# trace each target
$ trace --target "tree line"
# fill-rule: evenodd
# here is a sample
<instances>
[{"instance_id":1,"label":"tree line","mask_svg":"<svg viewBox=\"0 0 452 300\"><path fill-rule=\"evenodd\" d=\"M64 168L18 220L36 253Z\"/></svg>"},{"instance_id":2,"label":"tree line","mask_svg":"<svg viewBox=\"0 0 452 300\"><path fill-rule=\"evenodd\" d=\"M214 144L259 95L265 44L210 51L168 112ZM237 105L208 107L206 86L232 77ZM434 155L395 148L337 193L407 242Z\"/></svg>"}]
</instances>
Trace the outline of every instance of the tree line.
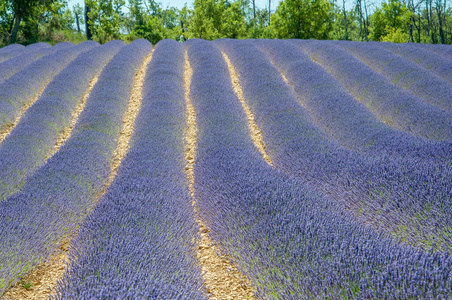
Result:
<instances>
[{"instance_id":1,"label":"tree line","mask_svg":"<svg viewBox=\"0 0 452 300\"><path fill-rule=\"evenodd\" d=\"M447 4L447 0L385 0L376 6L368 0L355 0L347 5L345 0L281 0L274 11L270 10L271 0L266 8L257 8L254 0L195 0L190 7L186 5L181 9L163 6L155 0L84 0L84 7L77 5L69 7L66 0L3 0L0 4L0 44L5 45L18 42L25 44L41 41L53 43L64 41L76 42L91 39L104 43L114 39L129 41L139 38L148 39L152 44L167 38L182 41L191 38L201 38L209 40L220 38L279 38L324 39L366 41L380 41L452 44L452 10Z\"/></svg>"}]
</instances>

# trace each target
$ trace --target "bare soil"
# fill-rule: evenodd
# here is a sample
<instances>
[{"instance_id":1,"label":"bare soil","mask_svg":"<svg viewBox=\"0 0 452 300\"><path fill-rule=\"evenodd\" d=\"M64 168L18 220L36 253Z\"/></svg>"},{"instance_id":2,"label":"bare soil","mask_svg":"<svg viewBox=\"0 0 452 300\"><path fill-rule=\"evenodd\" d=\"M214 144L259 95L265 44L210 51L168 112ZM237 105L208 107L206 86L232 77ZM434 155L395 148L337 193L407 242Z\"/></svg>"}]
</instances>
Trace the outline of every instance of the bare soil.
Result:
<instances>
[{"instance_id":1,"label":"bare soil","mask_svg":"<svg viewBox=\"0 0 452 300\"><path fill-rule=\"evenodd\" d=\"M224 59L228 66L232 84L234 91L239 99L246 114L248 119L248 125L250 132L251 139L262 155L264 159L269 165L273 166L272 158L267 154L265 145L262 136L261 131L256 122L254 115L246 102L243 94L243 90L240 81L239 76L229 58L224 52L222 52Z\"/></svg>"},{"instance_id":2,"label":"bare soil","mask_svg":"<svg viewBox=\"0 0 452 300\"><path fill-rule=\"evenodd\" d=\"M211 300L230 299L256 299L251 284L248 280L230 261L226 255L220 255L220 250L216 244L212 241L209 234L210 230L205 225L198 213L197 200L194 195L194 183L195 179L194 174L194 169L197 141L196 114L190 98L190 88L192 75L192 71L187 53L185 53L185 58L186 62L184 75L185 85L185 94L187 114L187 129L185 134L186 152L186 172L193 201L193 206L200 229L199 233L200 239L197 252L197 256L203 275L204 282Z\"/></svg>"},{"instance_id":3,"label":"bare soil","mask_svg":"<svg viewBox=\"0 0 452 300\"><path fill-rule=\"evenodd\" d=\"M7 125L0 129L0 144L2 143L5 138L9 135L19 122L26 112L40 97L44 91L47 86L49 82L48 82L37 94L21 108L20 112L13 122Z\"/></svg>"}]
</instances>

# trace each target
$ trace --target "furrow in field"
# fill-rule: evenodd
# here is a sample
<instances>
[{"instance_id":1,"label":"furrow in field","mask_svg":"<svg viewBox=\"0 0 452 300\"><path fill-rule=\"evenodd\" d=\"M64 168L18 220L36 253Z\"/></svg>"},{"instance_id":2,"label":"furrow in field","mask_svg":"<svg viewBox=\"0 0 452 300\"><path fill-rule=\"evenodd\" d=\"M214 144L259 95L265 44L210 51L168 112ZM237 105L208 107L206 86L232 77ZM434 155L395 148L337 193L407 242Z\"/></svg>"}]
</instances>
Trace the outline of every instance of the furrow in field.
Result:
<instances>
[{"instance_id":1,"label":"furrow in field","mask_svg":"<svg viewBox=\"0 0 452 300\"><path fill-rule=\"evenodd\" d=\"M283 81L279 73L258 49L253 48L251 41L220 40L213 43L200 40L190 40L186 42L193 73L190 94L196 113L198 139L195 172L195 195L201 216L214 240L248 278L256 290L256 296L263 299L383 298L390 293L395 297L433 294L437 297L447 295L450 284L445 280L436 281L435 287L423 282L434 273L439 276L443 270L450 275L450 257L442 254L432 255L410 247L406 247L368 227L364 227L337 202L320 195L313 186L319 189L328 185L335 186L338 171L358 159L329 140L309 119L297 103L293 94ZM280 168L292 165L291 177L268 165L256 148L249 134L247 117L231 85L228 67L217 45L227 54L239 77L245 99L253 112L275 166ZM434 272L435 268L410 270L422 261L434 261L439 258L441 272ZM306 165L298 170L300 160Z\"/></svg>"},{"instance_id":2,"label":"furrow in field","mask_svg":"<svg viewBox=\"0 0 452 300\"><path fill-rule=\"evenodd\" d=\"M21 277L36 266L45 262L76 228L94 206L110 180L110 175L123 119L128 107L134 82L134 76L139 69L144 59L150 52L152 47L148 41L138 40L122 48L106 66L93 90L70 138L49 161L29 178L23 190L0 204L1 238L4 243L0 244L0 288L2 292Z\"/></svg>"},{"instance_id":3,"label":"furrow in field","mask_svg":"<svg viewBox=\"0 0 452 300\"><path fill-rule=\"evenodd\" d=\"M410 94L426 102L452 113L452 101L450 101L450 95L452 95L452 85L448 82L443 80L435 74L390 51L384 47L380 47L378 43L342 42L338 40L335 44L351 53L361 61L378 73L382 75L398 87L402 88Z\"/></svg>"},{"instance_id":4,"label":"furrow in field","mask_svg":"<svg viewBox=\"0 0 452 300\"><path fill-rule=\"evenodd\" d=\"M195 184L194 169L197 144L197 136L196 113L191 100L190 93L190 89L193 73L188 56L187 51L185 53L185 72L184 76L185 84L185 94L187 115L186 152L187 167L186 167L190 190L193 201L193 206L200 229L198 234L201 238L198 246L197 257L200 264L208 294L215 299L248 299L253 296L249 288L250 284L244 275L240 273L237 269L230 261L226 255L220 255L218 245L212 241L209 231L200 217L198 202L195 195ZM247 119L250 121L250 114Z\"/></svg>"},{"instance_id":5,"label":"furrow in field","mask_svg":"<svg viewBox=\"0 0 452 300\"><path fill-rule=\"evenodd\" d=\"M452 119L449 113L435 106L416 98L394 85L385 78L360 61L351 54L330 42L316 41L290 41L309 55L311 59L320 65L333 75L346 89L356 99L361 102L385 124L413 135L432 140L450 142L452 135Z\"/></svg>"},{"instance_id":6,"label":"furrow in field","mask_svg":"<svg viewBox=\"0 0 452 300\"><path fill-rule=\"evenodd\" d=\"M45 160L47 160L53 156L70 137L73 130L77 122L79 117L83 110L86 105L86 102L90 95L91 91L96 84L98 80L100 73L98 73L90 80L89 85L84 94L81 100L77 105L73 111L70 118L70 124L64 128L62 132L60 132L58 136L51 152L47 154Z\"/></svg>"},{"instance_id":7,"label":"furrow in field","mask_svg":"<svg viewBox=\"0 0 452 300\"><path fill-rule=\"evenodd\" d=\"M93 48L99 43L91 42L85 42L78 45L66 49L64 48L46 56L36 61L9 78L0 85L0 144L7 137L18 123L25 113L39 98L53 78L59 73L80 54Z\"/></svg>"},{"instance_id":8,"label":"furrow in field","mask_svg":"<svg viewBox=\"0 0 452 300\"><path fill-rule=\"evenodd\" d=\"M70 253L70 272L66 273L57 290L56 299L117 298L139 299L205 299L206 294L202 290L202 275L196 259L196 238L197 229L186 174L184 131L186 129L184 88L183 84L184 68L184 54L183 47L175 41L168 40L158 42L147 70L143 87L141 108L135 122L129 150L118 170L117 176L98 205L81 226L79 235L73 240L73 247Z\"/></svg>"},{"instance_id":9,"label":"furrow in field","mask_svg":"<svg viewBox=\"0 0 452 300\"><path fill-rule=\"evenodd\" d=\"M402 158L420 160L428 160L432 162L446 162L451 159L452 147L451 143L439 143L414 137L397 130L383 123L362 104L351 96L336 79L319 65L314 62L294 45L286 41L260 41L255 43L269 58L273 65L279 70L287 85L291 87L304 108L306 108L315 124L322 129L343 146L359 152L378 156L387 155L395 155Z\"/></svg>"},{"instance_id":10,"label":"furrow in field","mask_svg":"<svg viewBox=\"0 0 452 300\"><path fill-rule=\"evenodd\" d=\"M18 192L23 186L27 178L40 167L44 165L47 160L54 155L57 149L55 145L62 142L62 133L67 135L70 131L71 122L75 122L77 119L71 120L71 116L77 117L85 103L90 91L90 79L97 76L112 57L117 53L124 43L117 41L99 47L95 47L73 61L51 81L40 98L26 113L19 123L5 140L0 148L0 201Z\"/></svg>"},{"instance_id":11,"label":"furrow in field","mask_svg":"<svg viewBox=\"0 0 452 300\"><path fill-rule=\"evenodd\" d=\"M145 58L137 73L136 73L130 99L126 110L122 119L122 125L119 136L117 140L117 145L111 161L111 170L108 181L105 185L103 193L104 194L113 181L115 177L123 159L127 153L130 147L129 143L134 130L134 126L136 118L140 110L142 103L142 91L148 65L151 62L154 49L153 48Z\"/></svg>"},{"instance_id":12,"label":"furrow in field","mask_svg":"<svg viewBox=\"0 0 452 300\"><path fill-rule=\"evenodd\" d=\"M246 114L248 119L248 125L250 132L251 137L256 147L258 148L264 159L269 165L273 165L270 156L266 152L264 143L262 137L261 132L257 124L256 124L254 115L247 104L244 98L243 93L242 86L241 86L239 77L234 67L231 63L227 55L223 51L222 54L228 66L232 84L234 91L239 99Z\"/></svg>"}]
</instances>

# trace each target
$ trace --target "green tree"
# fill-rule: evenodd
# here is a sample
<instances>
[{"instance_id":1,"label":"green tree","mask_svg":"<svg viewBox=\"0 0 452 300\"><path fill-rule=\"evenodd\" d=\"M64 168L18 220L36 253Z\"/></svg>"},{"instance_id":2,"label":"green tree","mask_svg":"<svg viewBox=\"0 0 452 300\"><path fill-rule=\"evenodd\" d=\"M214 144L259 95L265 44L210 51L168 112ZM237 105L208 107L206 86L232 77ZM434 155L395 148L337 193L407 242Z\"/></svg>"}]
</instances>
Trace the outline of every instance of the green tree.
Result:
<instances>
[{"instance_id":1,"label":"green tree","mask_svg":"<svg viewBox=\"0 0 452 300\"><path fill-rule=\"evenodd\" d=\"M332 23L332 27L328 38L334 40L355 40L355 41L360 39L359 21L357 13L355 9L349 10L344 12L344 8L335 7L334 14L334 20Z\"/></svg>"},{"instance_id":2,"label":"green tree","mask_svg":"<svg viewBox=\"0 0 452 300\"><path fill-rule=\"evenodd\" d=\"M206 39L207 40L211 40L219 38L219 34L218 30L221 25L221 19L222 11L220 11L220 6L217 0L195 0L193 5L194 9L192 17L190 20L189 29L189 37Z\"/></svg>"},{"instance_id":3,"label":"green tree","mask_svg":"<svg viewBox=\"0 0 452 300\"><path fill-rule=\"evenodd\" d=\"M13 24L12 5L12 1L0 1L0 42L1 44L5 44L9 43L9 35L11 31L11 25Z\"/></svg>"},{"instance_id":4,"label":"green tree","mask_svg":"<svg viewBox=\"0 0 452 300\"><path fill-rule=\"evenodd\" d=\"M11 44L16 42L17 35L21 26L21 22L24 20L30 21L34 21L32 16L36 13L35 7L39 4L39 0L9 0L13 16L12 20L13 22L10 27L10 31L9 42ZM28 30L24 30L27 32L28 34Z\"/></svg>"},{"instance_id":5,"label":"green tree","mask_svg":"<svg viewBox=\"0 0 452 300\"><path fill-rule=\"evenodd\" d=\"M332 28L333 10L333 6L328 0L282 0L278 6L275 12L271 17L270 29L274 38L297 38L306 39L310 38L319 39L327 39Z\"/></svg>"},{"instance_id":6,"label":"green tree","mask_svg":"<svg viewBox=\"0 0 452 300\"><path fill-rule=\"evenodd\" d=\"M406 4L399 0L389 0L389 2L383 2L381 8L377 8L371 17L371 25L369 37L371 40L378 41L407 42L409 37L408 28L411 20L412 14L406 5Z\"/></svg>"},{"instance_id":7,"label":"green tree","mask_svg":"<svg viewBox=\"0 0 452 300\"><path fill-rule=\"evenodd\" d=\"M125 4L125 0L85 0L85 5L89 7L88 18L89 18L88 23L92 34L94 38L101 43L107 42L113 39L120 39L121 35L120 31L121 27L121 23L123 16L122 8Z\"/></svg>"},{"instance_id":8,"label":"green tree","mask_svg":"<svg viewBox=\"0 0 452 300\"><path fill-rule=\"evenodd\" d=\"M78 4L77 4L73 6L73 12L76 23L77 32L80 33L81 33L81 29L80 24L83 23L83 8Z\"/></svg>"},{"instance_id":9,"label":"green tree","mask_svg":"<svg viewBox=\"0 0 452 300\"><path fill-rule=\"evenodd\" d=\"M207 40L211 40L219 38L242 38L246 37L246 23L245 18L246 8L246 3L241 0L233 1L232 2L223 0L194 0L194 9L189 26L189 37L202 38Z\"/></svg>"},{"instance_id":10,"label":"green tree","mask_svg":"<svg viewBox=\"0 0 452 300\"><path fill-rule=\"evenodd\" d=\"M255 39L264 38L271 38L271 32L268 27L269 23L269 13L268 9L264 8L262 9L256 9L256 17L251 20L248 24L247 33L248 31L248 37L251 38L257 38Z\"/></svg>"},{"instance_id":11,"label":"green tree","mask_svg":"<svg viewBox=\"0 0 452 300\"><path fill-rule=\"evenodd\" d=\"M244 38L246 35L245 9L244 8L245 4L241 1L235 1L232 3L223 10L221 26L220 31L220 37L239 39L237 38Z\"/></svg>"}]
</instances>

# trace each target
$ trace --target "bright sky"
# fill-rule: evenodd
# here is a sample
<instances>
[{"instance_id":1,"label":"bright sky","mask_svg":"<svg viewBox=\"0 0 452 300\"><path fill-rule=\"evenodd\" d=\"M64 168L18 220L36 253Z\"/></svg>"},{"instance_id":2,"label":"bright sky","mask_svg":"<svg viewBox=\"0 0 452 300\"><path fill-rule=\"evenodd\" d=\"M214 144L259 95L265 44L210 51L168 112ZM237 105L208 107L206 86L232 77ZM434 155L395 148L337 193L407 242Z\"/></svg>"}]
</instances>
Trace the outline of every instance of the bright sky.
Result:
<instances>
[{"instance_id":1,"label":"bright sky","mask_svg":"<svg viewBox=\"0 0 452 300\"><path fill-rule=\"evenodd\" d=\"M193 0L161 0L156 2L160 3L163 8L165 8L168 6L172 7L171 6L179 8L179 9L183 7L186 2L190 8L191 7L193 2ZM261 8L267 8L268 6L268 0L255 0L256 6L256 7ZM84 0L69 0L68 3L70 8L72 8L75 4L79 3L83 8L84 4ZM271 0L271 7L273 12L276 8L279 2L279 0ZM126 0L126 4L128 4L128 1Z\"/></svg>"}]
</instances>

